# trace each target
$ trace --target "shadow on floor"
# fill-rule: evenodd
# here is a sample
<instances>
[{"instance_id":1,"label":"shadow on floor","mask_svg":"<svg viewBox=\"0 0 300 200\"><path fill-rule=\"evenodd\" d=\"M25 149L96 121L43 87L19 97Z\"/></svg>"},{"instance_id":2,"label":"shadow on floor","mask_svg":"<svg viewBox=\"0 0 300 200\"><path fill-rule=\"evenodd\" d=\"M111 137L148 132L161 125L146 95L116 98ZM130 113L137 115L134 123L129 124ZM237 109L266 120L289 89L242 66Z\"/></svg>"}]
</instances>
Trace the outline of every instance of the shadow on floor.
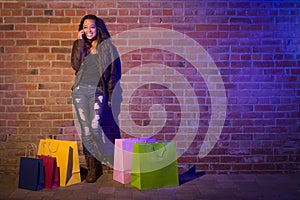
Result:
<instances>
[{"instance_id":1,"label":"shadow on floor","mask_svg":"<svg viewBox=\"0 0 300 200\"><path fill-rule=\"evenodd\" d=\"M198 178L206 174L204 173L206 172L196 172L196 167L194 166L192 167L191 167L188 171L184 173L179 175L179 185L181 185L193 180Z\"/></svg>"}]
</instances>

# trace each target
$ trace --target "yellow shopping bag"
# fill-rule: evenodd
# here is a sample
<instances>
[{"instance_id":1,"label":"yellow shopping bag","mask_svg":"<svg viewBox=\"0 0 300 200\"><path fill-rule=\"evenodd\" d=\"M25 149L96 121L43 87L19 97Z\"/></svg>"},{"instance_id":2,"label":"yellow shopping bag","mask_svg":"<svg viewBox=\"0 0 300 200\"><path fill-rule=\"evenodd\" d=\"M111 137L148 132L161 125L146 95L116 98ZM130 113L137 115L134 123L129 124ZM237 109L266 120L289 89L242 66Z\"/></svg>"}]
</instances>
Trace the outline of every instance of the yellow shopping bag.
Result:
<instances>
[{"instance_id":1,"label":"yellow shopping bag","mask_svg":"<svg viewBox=\"0 0 300 200\"><path fill-rule=\"evenodd\" d=\"M75 141L58 140L52 139L41 139L39 143L38 150L38 155L44 155L49 156L56 157L58 168L59 166L60 172L60 186L65 187L63 186L67 186L81 182L80 171L79 159L78 154L78 149L77 142Z\"/></svg>"}]
</instances>

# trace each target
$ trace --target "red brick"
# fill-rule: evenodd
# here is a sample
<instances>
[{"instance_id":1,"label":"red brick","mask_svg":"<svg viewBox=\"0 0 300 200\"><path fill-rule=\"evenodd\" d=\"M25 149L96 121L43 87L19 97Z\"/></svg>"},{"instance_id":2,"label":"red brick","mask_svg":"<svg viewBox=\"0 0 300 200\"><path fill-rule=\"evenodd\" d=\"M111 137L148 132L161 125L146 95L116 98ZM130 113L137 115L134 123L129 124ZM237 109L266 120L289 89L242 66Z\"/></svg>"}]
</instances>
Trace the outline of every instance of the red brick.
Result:
<instances>
[{"instance_id":1,"label":"red brick","mask_svg":"<svg viewBox=\"0 0 300 200\"><path fill-rule=\"evenodd\" d=\"M36 120L40 119L40 114L38 113L20 113L19 115L19 119L28 120Z\"/></svg>"},{"instance_id":2,"label":"red brick","mask_svg":"<svg viewBox=\"0 0 300 200\"><path fill-rule=\"evenodd\" d=\"M25 3L21 2L6 2L3 4L3 8L15 9L19 9L23 7L25 7Z\"/></svg>"},{"instance_id":3,"label":"red brick","mask_svg":"<svg viewBox=\"0 0 300 200\"><path fill-rule=\"evenodd\" d=\"M70 97L71 95L71 90L63 91L54 91L54 90L50 92L51 97Z\"/></svg>"},{"instance_id":4,"label":"red brick","mask_svg":"<svg viewBox=\"0 0 300 200\"><path fill-rule=\"evenodd\" d=\"M47 127L51 126L51 122L50 124L49 121L43 121L45 120L41 121L40 120L38 121L33 121L33 119L30 123L30 126L34 128L35 127L39 127L39 128L43 127Z\"/></svg>"},{"instance_id":5,"label":"red brick","mask_svg":"<svg viewBox=\"0 0 300 200\"><path fill-rule=\"evenodd\" d=\"M237 171L241 171L245 170L250 171L252 170L252 164L233 164L232 166L232 170Z\"/></svg>"},{"instance_id":6,"label":"red brick","mask_svg":"<svg viewBox=\"0 0 300 200\"><path fill-rule=\"evenodd\" d=\"M220 162L223 163L238 163L242 162L242 158L240 157L225 156L224 157L220 157Z\"/></svg>"},{"instance_id":7,"label":"red brick","mask_svg":"<svg viewBox=\"0 0 300 200\"><path fill-rule=\"evenodd\" d=\"M37 88L37 84L16 84L15 86L15 90L36 90Z\"/></svg>"},{"instance_id":8,"label":"red brick","mask_svg":"<svg viewBox=\"0 0 300 200\"><path fill-rule=\"evenodd\" d=\"M50 20L50 24L69 24L71 22L70 19L71 18L64 18L58 17L60 18L52 18L51 16Z\"/></svg>"},{"instance_id":9,"label":"red brick","mask_svg":"<svg viewBox=\"0 0 300 200\"><path fill-rule=\"evenodd\" d=\"M17 40L16 42L17 46L36 46L37 45L37 41L35 40Z\"/></svg>"},{"instance_id":10,"label":"red brick","mask_svg":"<svg viewBox=\"0 0 300 200\"><path fill-rule=\"evenodd\" d=\"M47 17L28 17L27 20L28 23L49 23L49 18Z\"/></svg>"},{"instance_id":11,"label":"red brick","mask_svg":"<svg viewBox=\"0 0 300 200\"><path fill-rule=\"evenodd\" d=\"M138 7L138 3L136 2L117 2L117 7L120 8L137 8Z\"/></svg>"},{"instance_id":12,"label":"red brick","mask_svg":"<svg viewBox=\"0 0 300 200\"><path fill-rule=\"evenodd\" d=\"M94 7L94 3L88 2L73 2L72 8L76 9L81 8L85 9L89 8L93 8Z\"/></svg>"},{"instance_id":13,"label":"red brick","mask_svg":"<svg viewBox=\"0 0 300 200\"><path fill-rule=\"evenodd\" d=\"M27 82L30 83L31 83L42 82L40 83L45 82L49 82L50 78L49 76L31 76L30 79L29 78Z\"/></svg>"},{"instance_id":14,"label":"red brick","mask_svg":"<svg viewBox=\"0 0 300 200\"><path fill-rule=\"evenodd\" d=\"M48 47L29 47L28 49L28 53L49 53L50 51Z\"/></svg>"},{"instance_id":15,"label":"red brick","mask_svg":"<svg viewBox=\"0 0 300 200\"><path fill-rule=\"evenodd\" d=\"M72 3L70 2L65 2L67 3L61 2L50 2L49 4L49 8L52 9L58 9L69 10L67 9L72 7Z\"/></svg>"},{"instance_id":16,"label":"red brick","mask_svg":"<svg viewBox=\"0 0 300 200\"><path fill-rule=\"evenodd\" d=\"M63 119L63 115L60 113L45 113L47 112L41 114L41 119L44 120L54 120Z\"/></svg>"},{"instance_id":17,"label":"red brick","mask_svg":"<svg viewBox=\"0 0 300 200\"><path fill-rule=\"evenodd\" d=\"M7 24L3 25L0 25L0 30L4 31L7 30L14 30L14 25L12 24Z\"/></svg>"},{"instance_id":18,"label":"red brick","mask_svg":"<svg viewBox=\"0 0 300 200\"><path fill-rule=\"evenodd\" d=\"M215 8L226 7L224 8L228 7L228 3L226 2L207 2L207 4L206 4L208 8Z\"/></svg>"},{"instance_id":19,"label":"red brick","mask_svg":"<svg viewBox=\"0 0 300 200\"><path fill-rule=\"evenodd\" d=\"M51 112L52 110L53 109L49 106L46 106L42 104L43 105L36 105L36 104L33 106L29 106L29 112L33 112L31 113L38 112Z\"/></svg>"},{"instance_id":20,"label":"red brick","mask_svg":"<svg viewBox=\"0 0 300 200\"><path fill-rule=\"evenodd\" d=\"M52 32L61 33L61 30L60 30L58 25L48 24L38 24L37 26L37 30L43 30L43 32L51 31ZM53 40L47 40L45 41L51 42L55 42L54 37ZM41 41L40 39L39 41Z\"/></svg>"},{"instance_id":21,"label":"red brick","mask_svg":"<svg viewBox=\"0 0 300 200\"><path fill-rule=\"evenodd\" d=\"M8 121L8 126L20 127L24 128L22 127L30 127L30 122L27 120L19 120L17 121Z\"/></svg>"},{"instance_id":22,"label":"red brick","mask_svg":"<svg viewBox=\"0 0 300 200\"><path fill-rule=\"evenodd\" d=\"M43 73L41 73L45 70L51 70L50 67L50 61L39 61L37 60L33 62L30 61L29 64L30 68L33 68L40 69L38 70L40 75L46 75ZM54 73L57 71L54 69L52 69L53 73Z\"/></svg>"},{"instance_id":23,"label":"red brick","mask_svg":"<svg viewBox=\"0 0 300 200\"><path fill-rule=\"evenodd\" d=\"M49 137L53 135L56 135L57 133L57 128L42 127L41 129L40 127L40 131L44 133L44 136L45 134L48 138Z\"/></svg>"},{"instance_id":24,"label":"red brick","mask_svg":"<svg viewBox=\"0 0 300 200\"><path fill-rule=\"evenodd\" d=\"M66 113L71 111L72 110L71 106L62 105L60 106L52 106L52 112L62 112Z\"/></svg>"},{"instance_id":25,"label":"red brick","mask_svg":"<svg viewBox=\"0 0 300 200\"><path fill-rule=\"evenodd\" d=\"M275 165L273 164L253 164L253 170L263 170L261 169L266 170L275 170Z\"/></svg>"},{"instance_id":26,"label":"red brick","mask_svg":"<svg viewBox=\"0 0 300 200\"><path fill-rule=\"evenodd\" d=\"M251 134L232 134L231 137L232 140L252 140L253 139L253 135Z\"/></svg>"},{"instance_id":27,"label":"red brick","mask_svg":"<svg viewBox=\"0 0 300 200\"><path fill-rule=\"evenodd\" d=\"M26 2L26 7L29 8L35 9L36 8L42 9L43 8L47 8L47 3L45 2L46 3L40 2Z\"/></svg>"},{"instance_id":28,"label":"red brick","mask_svg":"<svg viewBox=\"0 0 300 200\"><path fill-rule=\"evenodd\" d=\"M224 170L228 171L226 170L231 170L231 164L210 164L209 167L210 170L214 170L219 171Z\"/></svg>"},{"instance_id":29,"label":"red brick","mask_svg":"<svg viewBox=\"0 0 300 200\"><path fill-rule=\"evenodd\" d=\"M60 75L62 76L57 76L53 75L52 77L51 75L51 81L56 82L70 82L74 79L73 78L72 76L66 76Z\"/></svg>"},{"instance_id":30,"label":"red brick","mask_svg":"<svg viewBox=\"0 0 300 200\"><path fill-rule=\"evenodd\" d=\"M197 157L195 156L193 157L180 157L178 160L178 162L185 163L193 163L197 162Z\"/></svg>"}]
</instances>

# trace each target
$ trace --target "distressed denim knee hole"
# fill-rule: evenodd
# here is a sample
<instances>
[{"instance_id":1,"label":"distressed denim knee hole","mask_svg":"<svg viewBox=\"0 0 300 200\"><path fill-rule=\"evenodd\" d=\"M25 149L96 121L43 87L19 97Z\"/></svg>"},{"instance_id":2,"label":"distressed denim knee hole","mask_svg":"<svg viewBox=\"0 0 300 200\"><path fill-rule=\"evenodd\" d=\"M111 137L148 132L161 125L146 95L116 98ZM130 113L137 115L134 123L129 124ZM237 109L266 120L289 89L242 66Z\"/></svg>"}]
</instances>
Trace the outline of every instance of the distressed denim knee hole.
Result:
<instances>
[{"instance_id":1,"label":"distressed denim knee hole","mask_svg":"<svg viewBox=\"0 0 300 200\"><path fill-rule=\"evenodd\" d=\"M86 121L85 115L84 114L84 110L80 108L78 109L79 115L81 120Z\"/></svg>"},{"instance_id":2,"label":"distressed denim knee hole","mask_svg":"<svg viewBox=\"0 0 300 200\"><path fill-rule=\"evenodd\" d=\"M80 100L82 99L78 98L75 98L76 103L80 103Z\"/></svg>"},{"instance_id":3,"label":"distressed denim knee hole","mask_svg":"<svg viewBox=\"0 0 300 200\"><path fill-rule=\"evenodd\" d=\"M90 131L89 127L84 127L85 133L84 131L85 136L87 136L91 135L90 132Z\"/></svg>"},{"instance_id":4,"label":"distressed denim knee hole","mask_svg":"<svg viewBox=\"0 0 300 200\"><path fill-rule=\"evenodd\" d=\"M98 128L99 124L99 119L100 119L99 115L95 115L94 119L92 120L92 124L91 125L93 129L94 129Z\"/></svg>"}]
</instances>

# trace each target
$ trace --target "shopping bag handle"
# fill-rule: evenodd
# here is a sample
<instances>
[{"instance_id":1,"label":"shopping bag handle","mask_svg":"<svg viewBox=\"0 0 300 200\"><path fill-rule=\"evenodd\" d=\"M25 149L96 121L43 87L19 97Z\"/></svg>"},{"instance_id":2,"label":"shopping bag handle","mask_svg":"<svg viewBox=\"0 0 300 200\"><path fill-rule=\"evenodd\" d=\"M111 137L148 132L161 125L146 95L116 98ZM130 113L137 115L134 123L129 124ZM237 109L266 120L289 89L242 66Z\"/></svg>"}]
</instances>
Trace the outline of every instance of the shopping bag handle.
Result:
<instances>
[{"instance_id":1,"label":"shopping bag handle","mask_svg":"<svg viewBox=\"0 0 300 200\"><path fill-rule=\"evenodd\" d=\"M166 148L164 144L160 143L153 143L153 147L152 145L153 149L153 152L158 156L162 158L163 156L164 158L164 153L166 152ZM161 150L163 147L163 150L161 154L159 152L160 148ZM157 147L159 148L156 148Z\"/></svg>"},{"instance_id":2,"label":"shopping bag handle","mask_svg":"<svg viewBox=\"0 0 300 200\"><path fill-rule=\"evenodd\" d=\"M52 153L54 153L58 151L59 144L57 144L57 146L55 150L53 151L52 151L48 142L46 141L42 143L46 144L47 148L48 146L48 151L51 157L52 155Z\"/></svg>"},{"instance_id":3,"label":"shopping bag handle","mask_svg":"<svg viewBox=\"0 0 300 200\"><path fill-rule=\"evenodd\" d=\"M26 145L25 152L25 157L29 157L30 156L30 151L31 153L30 148L32 149L34 153L33 157L36 157L37 153L37 147L35 143L29 143ZM29 154L27 154L28 152Z\"/></svg>"}]
</instances>

